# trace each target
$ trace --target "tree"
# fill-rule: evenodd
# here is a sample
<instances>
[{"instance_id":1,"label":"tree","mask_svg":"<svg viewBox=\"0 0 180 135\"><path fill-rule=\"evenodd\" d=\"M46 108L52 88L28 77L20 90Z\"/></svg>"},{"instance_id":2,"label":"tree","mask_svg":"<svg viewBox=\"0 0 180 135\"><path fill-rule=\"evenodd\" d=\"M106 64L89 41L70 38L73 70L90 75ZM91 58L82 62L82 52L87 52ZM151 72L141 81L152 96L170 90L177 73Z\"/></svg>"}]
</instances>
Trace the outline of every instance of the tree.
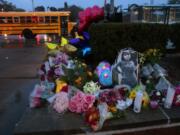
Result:
<instances>
[{"instance_id":1,"label":"tree","mask_svg":"<svg viewBox=\"0 0 180 135\"><path fill-rule=\"evenodd\" d=\"M69 7L68 10L69 11L71 12L70 18L69 16L70 21L77 21L78 20L78 16L79 12L83 10L84 9L75 5L73 5Z\"/></svg>"},{"instance_id":2,"label":"tree","mask_svg":"<svg viewBox=\"0 0 180 135\"><path fill-rule=\"evenodd\" d=\"M17 7L10 2L5 1L7 0L0 0L0 9L4 11L24 11L26 10L19 8L15 8Z\"/></svg>"},{"instance_id":3,"label":"tree","mask_svg":"<svg viewBox=\"0 0 180 135\"><path fill-rule=\"evenodd\" d=\"M35 9L35 11L45 11L45 7L43 6L37 6Z\"/></svg>"},{"instance_id":4,"label":"tree","mask_svg":"<svg viewBox=\"0 0 180 135\"><path fill-rule=\"evenodd\" d=\"M74 22L78 20L78 16L79 12L83 10L84 9L80 7L75 5L69 6L67 6L68 4L65 6L63 7L65 8L58 8L58 11L70 11L71 13L69 18L71 22L72 20ZM67 7L68 7L68 8L67 9Z\"/></svg>"},{"instance_id":5,"label":"tree","mask_svg":"<svg viewBox=\"0 0 180 135\"><path fill-rule=\"evenodd\" d=\"M180 4L180 0L169 0L168 3L171 4Z\"/></svg>"},{"instance_id":6,"label":"tree","mask_svg":"<svg viewBox=\"0 0 180 135\"><path fill-rule=\"evenodd\" d=\"M57 11L57 8L53 7L49 7L49 10L52 11Z\"/></svg>"}]
</instances>

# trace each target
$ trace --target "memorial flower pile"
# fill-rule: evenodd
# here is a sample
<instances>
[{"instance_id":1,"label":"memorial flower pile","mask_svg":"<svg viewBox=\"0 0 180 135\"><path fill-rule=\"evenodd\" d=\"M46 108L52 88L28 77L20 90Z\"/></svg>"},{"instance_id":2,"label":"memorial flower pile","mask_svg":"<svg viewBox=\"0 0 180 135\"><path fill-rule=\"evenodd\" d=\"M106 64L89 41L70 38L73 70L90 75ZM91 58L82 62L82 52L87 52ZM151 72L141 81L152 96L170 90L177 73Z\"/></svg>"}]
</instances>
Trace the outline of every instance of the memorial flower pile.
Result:
<instances>
[{"instance_id":1,"label":"memorial flower pile","mask_svg":"<svg viewBox=\"0 0 180 135\"><path fill-rule=\"evenodd\" d=\"M40 80L40 83L35 86L30 96L30 107L32 108L47 107L44 105L50 105L50 107L58 113L65 115L67 111L72 113L81 114L84 118L86 123L95 131L100 130L106 120L114 118L117 119L121 118L126 112L126 110L132 110L136 113L140 113L144 108L156 109L160 106L171 108L171 106L180 106L180 86L175 86L168 81L167 71L158 64L161 54L159 50L155 49L151 49L142 54L138 54L138 52L128 48L121 50L117 59L113 65L105 61L100 62L94 70L90 65L85 63L82 59L78 59L74 53L73 57L65 50L60 49L60 47L50 47L54 49L49 51L48 56L41 66L38 72ZM66 47L66 44L62 45Z\"/></svg>"}]
</instances>

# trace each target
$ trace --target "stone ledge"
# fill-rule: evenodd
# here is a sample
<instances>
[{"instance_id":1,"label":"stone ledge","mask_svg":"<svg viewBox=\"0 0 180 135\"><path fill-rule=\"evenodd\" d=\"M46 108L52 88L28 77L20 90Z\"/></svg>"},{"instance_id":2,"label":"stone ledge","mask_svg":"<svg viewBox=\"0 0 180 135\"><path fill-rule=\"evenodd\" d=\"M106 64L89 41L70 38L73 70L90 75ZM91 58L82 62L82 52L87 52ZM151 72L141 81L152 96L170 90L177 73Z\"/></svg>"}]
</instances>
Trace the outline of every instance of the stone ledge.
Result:
<instances>
[{"instance_id":1,"label":"stone ledge","mask_svg":"<svg viewBox=\"0 0 180 135\"><path fill-rule=\"evenodd\" d=\"M44 135L65 134L71 134L84 133L91 132L89 128L85 123L82 116L80 115L68 112L63 115L60 115L55 112L49 107L50 108L32 109L28 109L20 121L16 126L14 133L16 135ZM112 130L117 130L142 127L146 127L154 125L160 125L167 124L168 122L168 118L164 115L160 109L156 109L158 110L143 110L141 113L137 114L135 113L131 110L127 110L126 115L126 117L118 119L111 120L107 120L104 124L103 129L98 132L100 132Z\"/></svg>"}]
</instances>

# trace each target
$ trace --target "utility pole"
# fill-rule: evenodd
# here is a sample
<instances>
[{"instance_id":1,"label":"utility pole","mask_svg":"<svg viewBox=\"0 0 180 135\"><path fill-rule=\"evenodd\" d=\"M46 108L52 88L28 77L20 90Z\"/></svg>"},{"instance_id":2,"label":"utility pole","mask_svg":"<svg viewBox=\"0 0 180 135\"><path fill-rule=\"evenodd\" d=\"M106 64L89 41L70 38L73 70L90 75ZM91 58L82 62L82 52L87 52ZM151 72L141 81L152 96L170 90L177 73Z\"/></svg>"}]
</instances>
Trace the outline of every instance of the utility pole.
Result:
<instances>
[{"instance_id":1,"label":"utility pole","mask_svg":"<svg viewBox=\"0 0 180 135\"><path fill-rule=\"evenodd\" d=\"M34 11L34 0L32 0L32 11Z\"/></svg>"},{"instance_id":2,"label":"utility pole","mask_svg":"<svg viewBox=\"0 0 180 135\"><path fill-rule=\"evenodd\" d=\"M104 21L107 21L107 9L106 8L107 0L104 0Z\"/></svg>"},{"instance_id":3,"label":"utility pole","mask_svg":"<svg viewBox=\"0 0 180 135\"><path fill-rule=\"evenodd\" d=\"M114 14L114 0L111 0L110 3L110 13L111 15Z\"/></svg>"}]
</instances>

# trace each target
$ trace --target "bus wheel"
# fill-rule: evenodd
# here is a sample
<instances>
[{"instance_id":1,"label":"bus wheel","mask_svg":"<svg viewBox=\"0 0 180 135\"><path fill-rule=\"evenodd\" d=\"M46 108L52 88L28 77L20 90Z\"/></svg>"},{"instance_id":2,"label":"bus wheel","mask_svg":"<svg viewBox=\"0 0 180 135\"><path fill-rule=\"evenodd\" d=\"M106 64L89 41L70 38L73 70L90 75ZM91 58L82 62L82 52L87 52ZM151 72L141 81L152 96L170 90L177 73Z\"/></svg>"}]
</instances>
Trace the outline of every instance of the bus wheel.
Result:
<instances>
[{"instance_id":1,"label":"bus wheel","mask_svg":"<svg viewBox=\"0 0 180 135\"><path fill-rule=\"evenodd\" d=\"M31 39L35 38L34 34L33 33L30 29L24 29L23 32L23 36L27 39Z\"/></svg>"}]
</instances>

